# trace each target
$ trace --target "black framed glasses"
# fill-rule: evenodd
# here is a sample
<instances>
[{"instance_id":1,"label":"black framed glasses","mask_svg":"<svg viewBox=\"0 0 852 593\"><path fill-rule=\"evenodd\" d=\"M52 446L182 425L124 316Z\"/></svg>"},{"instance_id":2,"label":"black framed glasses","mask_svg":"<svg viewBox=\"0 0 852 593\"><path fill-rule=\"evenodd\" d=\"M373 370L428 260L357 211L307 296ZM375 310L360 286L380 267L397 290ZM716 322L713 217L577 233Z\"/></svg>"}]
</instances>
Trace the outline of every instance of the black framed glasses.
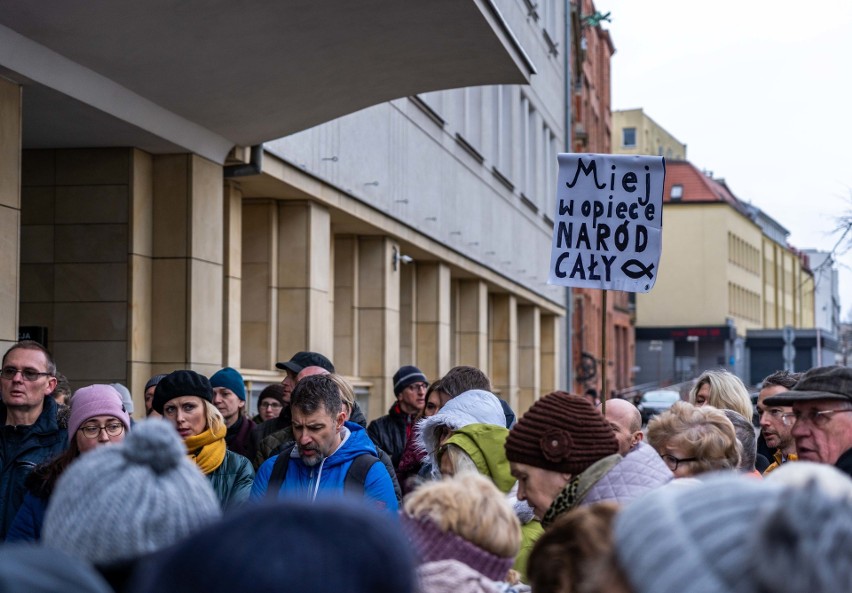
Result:
<instances>
[{"instance_id":1,"label":"black framed glasses","mask_svg":"<svg viewBox=\"0 0 852 593\"><path fill-rule=\"evenodd\" d=\"M92 439L97 438L102 430L105 431L108 436L113 437L121 435L124 430L124 425L120 422L111 422L105 425L89 425L81 426L78 430L83 433L85 437Z\"/></svg>"},{"instance_id":2,"label":"black framed glasses","mask_svg":"<svg viewBox=\"0 0 852 593\"><path fill-rule=\"evenodd\" d=\"M276 401L266 401L258 404L259 409L260 408L279 409L283 407L282 404L281 404Z\"/></svg>"},{"instance_id":3,"label":"black framed glasses","mask_svg":"<svg viewBox=\"0 0 852 593\"><path fill-rule=\"evenodd\" d=\"M678 467L680 463L688 462L697 461L697 458L693 457L687 458L678 458L672 455L668 454L662 454L661 457L667 465L672 472L677 471Z\"/></svg>"},{"instance_id":4,"label":"black framed glasses","mask_svg":"<svg viewBox=\"0 0 852 593\"><path fill-rule=\"evenodd\" d=\"M825 426L836 413L852 412L852 408L841 408L843 409L820 410L811 410L807 412L795 411L783 415L786 422L792 421L810 424L817 427Z\"/></svg>"},{"instance_id":5,"label":"black framed glasses","mask_svg":"<svg viewBox=\"0 0 852 593\"><path fill-rule=\"evenodd\" d=\"M3 367L0 371L0 377L7 380L12 380L20 372L24 380L30 382L36 381L38 379L43 376L52 376L52 374L48 372L41 372L31 368L20 369L11 366L7 367Z\"/></svg>"}]
</instances>

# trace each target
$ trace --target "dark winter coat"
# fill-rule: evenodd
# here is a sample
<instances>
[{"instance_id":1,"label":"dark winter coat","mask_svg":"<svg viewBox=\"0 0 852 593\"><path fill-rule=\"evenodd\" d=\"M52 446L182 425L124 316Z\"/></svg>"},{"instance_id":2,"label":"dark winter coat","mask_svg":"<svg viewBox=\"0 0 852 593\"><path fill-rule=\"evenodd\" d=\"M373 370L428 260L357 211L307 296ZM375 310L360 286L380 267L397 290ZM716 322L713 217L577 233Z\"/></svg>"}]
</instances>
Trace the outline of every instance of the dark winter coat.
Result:
<instances>
[{"instance_id":1,"label":"dark winter coat","mask_svg":"<svg viewBox=\"0 0 852 593\"><path fill-rule=\"evenodd\" d=\"M235 423L227 429L226 442L228 449L250 460L254 458L255 452L255 446L251 436L252 429L256 426L254 422L247 417L241 415Z\"/></svg>"},{"instance_id":2,"label":"dark winter coat","mask_svg":"<svg viewBox=\"0 0 852 593\"><path fill-rule=\"evenodd\" d=\"M251 464L245 457L229 450L220 466L207 476L224 510L248 500L255 474Z\"/></svg>"},{"instance_id":3,"label":"dark winter coat","mask_svg":"<svg viewBox=\"0 0 852 593\"><path fill-rule=\"evenodd\" d=\"M843 472L852 477L852 447L843 453L838 459L835 465L839 470Z\"/></svg>"},{"instance_id":4,"label":"dark winter coat","mask_svg":"<svg viewBox=\"0 0 852 593\"><path fill-rule=\"evenodd\" d=\"M374 443L390 455L394 468L398 467L406 444L411 425L414 419L414 415L406 414L402 411L398 403L395 403L389 411L388 415L380 417L369 424L367 432Z\"/></svg>"},{"instance_id":5,"label":"dark winter coat","mask_svg":"<svg viewBox=\"0 0 852 593\"><path fill-rule=\"evenodd\" d=\"M43 410L34 424L27 426L14 426L5 424L7 411L5 406L0 404L0 477L0 539L5 540L7 532L23 502L26 491L24 482L27 476L35 467L61 453L67 446L67 429L59 427L57 420L57 403L50 397L45 397Z\"/></svg>"}]
</instances>

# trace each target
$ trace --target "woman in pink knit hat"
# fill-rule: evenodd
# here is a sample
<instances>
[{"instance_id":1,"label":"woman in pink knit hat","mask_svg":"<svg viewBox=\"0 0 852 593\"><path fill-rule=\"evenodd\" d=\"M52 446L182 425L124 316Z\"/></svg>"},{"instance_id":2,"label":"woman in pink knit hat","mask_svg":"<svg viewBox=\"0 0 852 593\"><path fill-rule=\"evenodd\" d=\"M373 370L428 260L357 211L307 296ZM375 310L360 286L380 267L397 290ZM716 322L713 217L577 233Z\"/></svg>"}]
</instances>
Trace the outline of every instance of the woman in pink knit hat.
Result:
<instances>
[{"instance_id":1,"label":"woman in pink knit hat","mask_svg":"<svg viewBox=\"0 0 852 593\"><path fill-rule=\"evenodd\" d=\"M6 541L39 541L44 513L56 482L68 466L81 455L100 446L121 442L130 428L130 418L116 389L109 385L92 385L77 390L72 398L67 430L68 448L54 459L34 469L27 478L25 484L27 491L23 503L9 529Z\"/></svg>"}]
</instances>

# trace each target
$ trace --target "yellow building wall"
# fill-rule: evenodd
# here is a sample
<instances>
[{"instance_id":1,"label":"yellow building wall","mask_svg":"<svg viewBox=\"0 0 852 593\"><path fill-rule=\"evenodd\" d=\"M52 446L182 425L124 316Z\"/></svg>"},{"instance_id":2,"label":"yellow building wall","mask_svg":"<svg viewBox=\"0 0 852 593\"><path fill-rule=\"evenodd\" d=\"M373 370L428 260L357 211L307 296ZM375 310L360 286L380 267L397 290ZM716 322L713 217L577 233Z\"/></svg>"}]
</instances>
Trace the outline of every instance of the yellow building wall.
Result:
<instances>
[{"instance_id":1,"label":"yellow building wall","mask_svg":"<svg viewBox=\"0 0 852 593\"><path fill-rule=\"evenodd\" d=\"M760 272L761 231L755 224L725 203L701 204L677 204L665 203L663 213L663 248L656 285L649 294L637 294L637 326L724 325L727 317L733 317L739 331L761 326L762 313L760 304L762 291ZM739 240L740 248L735 255L731 249L731 236Z\"/></svg>"},{"instance_id":2,"label":"yellow building wall","mask_svg":"<svg viewBox=\"0 0 852 593\"><path fill-rule=\"evenodd\" d=\"M644 113L643 109L612 111L612 133L611 144L613 152L621 154L634 154L657 155L676 160L686 160L686 144L681 143L665 129ZM636 145L631 147L624 146L622 129L630 127L636 128Z\"/></svg>"}]
</instances>

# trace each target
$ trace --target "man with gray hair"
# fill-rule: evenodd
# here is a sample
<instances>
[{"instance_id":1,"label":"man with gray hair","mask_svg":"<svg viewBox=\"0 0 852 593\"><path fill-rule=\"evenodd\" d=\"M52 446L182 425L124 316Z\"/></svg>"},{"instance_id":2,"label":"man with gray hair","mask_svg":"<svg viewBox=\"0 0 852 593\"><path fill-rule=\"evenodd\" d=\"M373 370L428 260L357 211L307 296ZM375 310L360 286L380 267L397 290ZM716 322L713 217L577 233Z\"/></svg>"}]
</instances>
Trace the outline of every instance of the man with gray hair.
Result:
<instances>
[{"instance_id":1,"label":"man with gray hair","mask_svg":"<svg viewBox=\"0 0 852 593\"><path fill-rule=\"evenodd\" d=\"M834 465L852 476L852 368L841 366L815 367L806 372L791 390L767 398L764 403L769 406L779 405L792 406L791 416L793 423L791 433L795 440L799 459Z\"/></svg>"}]
</instances>

